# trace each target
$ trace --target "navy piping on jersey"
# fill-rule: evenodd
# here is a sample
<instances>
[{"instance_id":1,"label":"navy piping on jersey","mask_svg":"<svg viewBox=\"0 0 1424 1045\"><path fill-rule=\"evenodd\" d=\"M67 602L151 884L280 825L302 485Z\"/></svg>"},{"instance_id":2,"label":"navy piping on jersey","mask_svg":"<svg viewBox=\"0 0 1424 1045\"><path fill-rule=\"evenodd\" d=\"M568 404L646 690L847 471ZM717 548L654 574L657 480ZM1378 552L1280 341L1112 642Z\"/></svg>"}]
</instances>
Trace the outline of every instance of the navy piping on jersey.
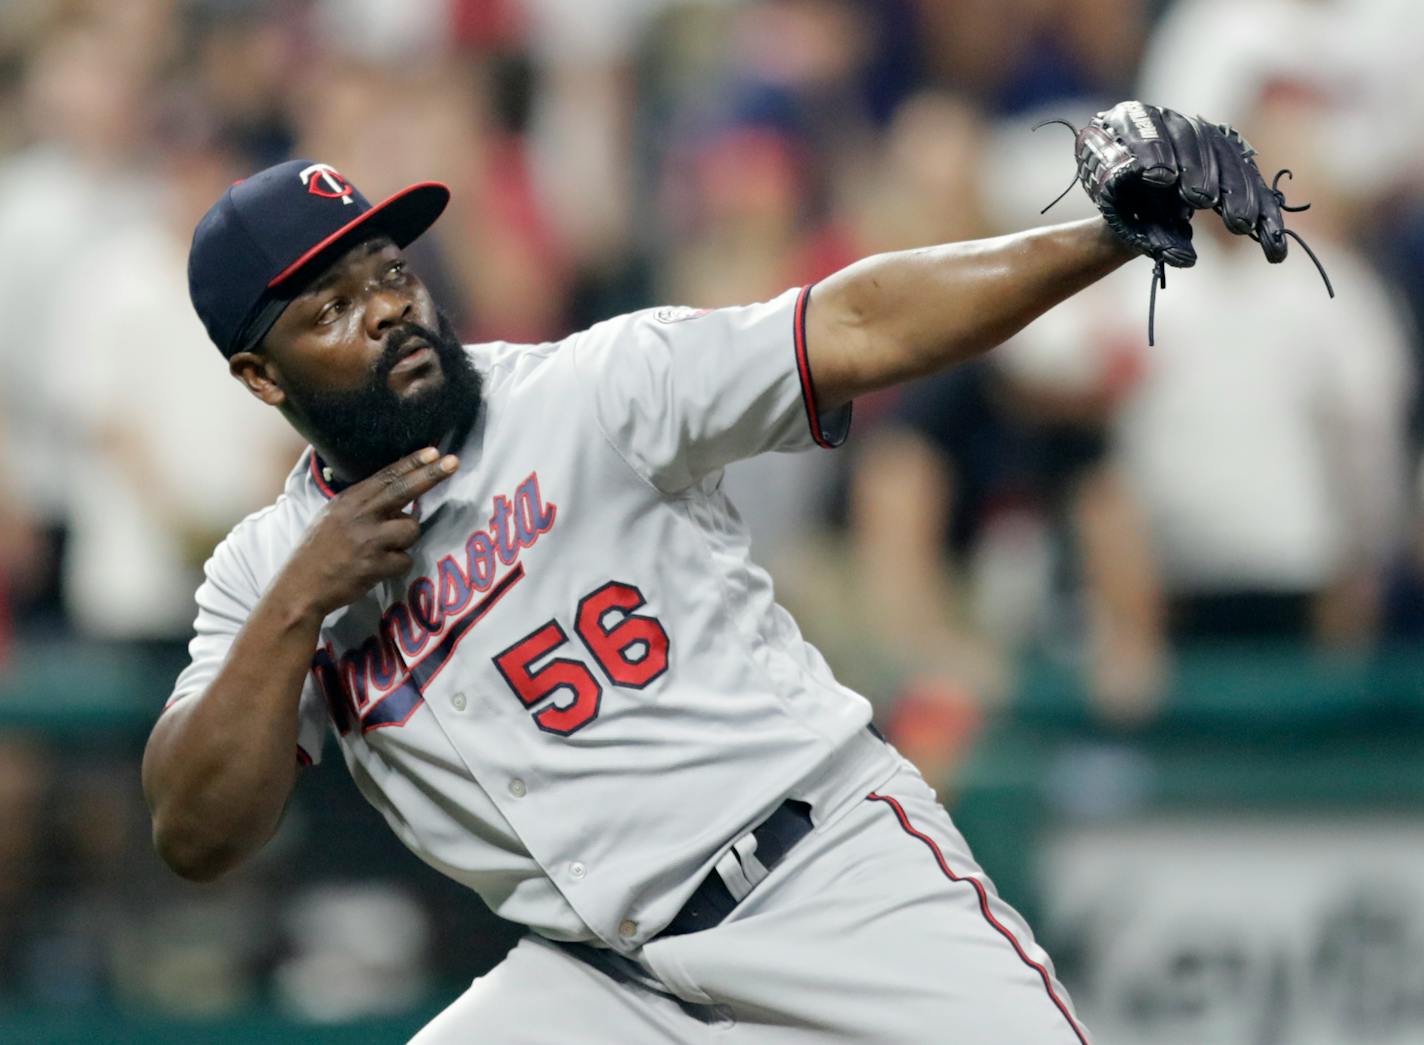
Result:
<instances>
[{"instance_id":1,"label":"navy piping on jersey","mask_svg":"<svg viewBox=\"0 0 1424 1045\"><path fill-rule=\"evenodd\" d=\"M868 800L885 803L892 809L902 828L906 833L924 843L930 850L943 874L951 881L957 883L968 882L976 891L981 912L990 925L1010 943L1020 960L1034 971L1042 981L1050 999L1062 1014L1082 1045L1089 1045L1086 1035L1074 1019L1065 1003L1054 990L1051 978L1045 967L1028 956L1012 932L995 918L989 907L987 892L982 882L975 878L956 875L949 866L935 840L912 826L901 804L893 797L872 792L866 796Z\"/></svg>"},{"instance_id":2,"label":"navy piping on jersey","mask_svg":"<svg viewBox=\"0 0 1424 1045\"><path fill-rule=\"evenodd\" d=\"M843 443L849 430L849 417L842 433L836 438L829 436L821 424L820 415L817 405L807 349L806 320L810 294L815 285L811 284L802 289L796 302L794 324L794 343L799 378L809 426L816 444L827 449L834 449Z\"/></svg>"}]
</instances>

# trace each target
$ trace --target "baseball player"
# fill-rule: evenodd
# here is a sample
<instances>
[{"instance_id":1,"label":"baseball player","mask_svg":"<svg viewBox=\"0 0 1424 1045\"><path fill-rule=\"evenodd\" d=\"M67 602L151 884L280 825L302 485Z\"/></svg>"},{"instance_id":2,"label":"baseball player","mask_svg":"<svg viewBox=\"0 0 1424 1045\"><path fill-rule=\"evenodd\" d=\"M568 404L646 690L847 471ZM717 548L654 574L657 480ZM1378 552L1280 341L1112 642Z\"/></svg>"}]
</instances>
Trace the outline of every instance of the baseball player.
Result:
<instances>
[{"instance_id":1,"label":"baseball player","mask_svg":"<svg viewBox=\"0 0 1424 1045\"><path fill-rule=\"evenodd\" d=\"M192 302L235 377L311 442L276 502L237 525L207 563L190 659L150 737L142 767L159 853L183 877L212 880L251 855L272 835L303 766L318 762L329 729L356 784L405 845L529 934L415 1038L418 1043L676 1042L1085 1043L1088 1037L1047 956L1017 913L1001 901L928 786L870 727L869 703L840 685L780 606L719 483L724 465L752 454L839 445L857 395L954 365L994 346L1063 298L1184 230L1188 206L1221 206L1211 186L1261 181L1244 148L1224 147L1192 194L1154 171L1150 157L1190 147L1165 133L1173 113L1127 102L1079 134L1080 171L1093 197L1125 198L1128 179L1154 204L1094 219L988 241L879 256L762 304L707 312L663 307L616 318L556 343L460 345L401 252L446 206L446 187L420 183L374 206L331 166L294 159L233 186L198 224L189 261ZM1249 230L1283 256L1278 200L1262 187Z\"/></svg>"}]
</instances>

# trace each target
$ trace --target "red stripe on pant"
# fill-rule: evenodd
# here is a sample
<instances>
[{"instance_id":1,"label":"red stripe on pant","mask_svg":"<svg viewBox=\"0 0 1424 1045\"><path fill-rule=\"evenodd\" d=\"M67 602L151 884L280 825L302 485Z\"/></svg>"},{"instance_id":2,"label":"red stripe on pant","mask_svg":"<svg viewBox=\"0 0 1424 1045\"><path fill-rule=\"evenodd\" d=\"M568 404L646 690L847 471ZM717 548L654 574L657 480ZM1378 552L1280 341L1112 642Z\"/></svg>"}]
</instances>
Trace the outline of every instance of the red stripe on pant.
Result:
<instances>
[{"instance_id":1,"label":"red stripe on pant","mask_svg":"<svg viewBox=\"0 0 1424 1045\"><path fill-rule=\"evenodd\" d=\"M904 831L922 842L929 848L943 873L948 879L956 883L967 882L976 890L982 914L992 927L1007 939L1020 959L1039 975L1050 998L1062 1014L1082 1045L1089 1045L1086 1035L1073 1018L1066 1004L1054 990L1050 976L1044 966L1029 957L1011 931L995 918L989 907L987 891L982 883L977 878L957 876L949 866L937 844L933 839L912 826L902 806L895 798L870 792L868 800L881 802L890 806Z\"/></svg>"}]
</instances>

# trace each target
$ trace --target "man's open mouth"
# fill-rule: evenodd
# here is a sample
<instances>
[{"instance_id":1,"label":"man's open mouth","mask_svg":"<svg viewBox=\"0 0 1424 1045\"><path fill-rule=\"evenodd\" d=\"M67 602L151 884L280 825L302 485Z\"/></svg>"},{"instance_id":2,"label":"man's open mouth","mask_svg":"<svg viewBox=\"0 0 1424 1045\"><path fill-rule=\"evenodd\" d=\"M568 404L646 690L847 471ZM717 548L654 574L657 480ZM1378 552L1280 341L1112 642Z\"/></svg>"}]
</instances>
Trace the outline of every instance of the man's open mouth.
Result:
<instances>
[{"instance_id":1,"label":"man's open mouth","mask_svg":"<svg viewBox=\"0 0 1424 1045\"><path fill-rule=\"evenodd\" d=\"M396 364L392 368L391 373L400 372L416 368L434 360L435 352L429 344L420 339L414 339L401 347Z\"/></svg>"}]
</instances>

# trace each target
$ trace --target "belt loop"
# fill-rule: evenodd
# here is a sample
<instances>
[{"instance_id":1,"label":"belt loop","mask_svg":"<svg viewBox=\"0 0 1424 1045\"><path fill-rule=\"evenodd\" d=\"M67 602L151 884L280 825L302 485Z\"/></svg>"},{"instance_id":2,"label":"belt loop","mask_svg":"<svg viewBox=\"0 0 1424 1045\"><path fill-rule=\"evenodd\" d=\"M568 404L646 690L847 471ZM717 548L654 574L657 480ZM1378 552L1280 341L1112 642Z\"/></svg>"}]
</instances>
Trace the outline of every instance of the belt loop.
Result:
<instances>
[{"instance_id":1,"label":"belt loop","mask_svg":"<svg viewBox=\"0 0 1424 1045\"><path fill-rule=\"evenodd\" d=\"M750 892L754 884L745 873L736 855L735 850L729 850L716 863L714 869L731 895L734 901L739 902Z\"/></svg>"},{"instance_id":2,"label":"belt loop","mask_svg":"<svg viewBox=\"0 0 1424 1045\"><path fill-rule=\"evenodd\" d=\"M758 884L770 873L770 869L757 856L759 841L757 835L753 832L739 840L733 847L732 851L736 853L747 876L753 887Z\"/></svg>"},{"instance_id":3,"label":"belt loop","mask_svg":"<svg viewBox=\"0 0 1424 1045\"><path fill-rule=\"evenodd\" d=\"M734 899L739 902L771 872L755 855L758 845L758 839L754 833L749 833L738 840L716 864L715 869Z\"/></svg>"}]
</instances>

